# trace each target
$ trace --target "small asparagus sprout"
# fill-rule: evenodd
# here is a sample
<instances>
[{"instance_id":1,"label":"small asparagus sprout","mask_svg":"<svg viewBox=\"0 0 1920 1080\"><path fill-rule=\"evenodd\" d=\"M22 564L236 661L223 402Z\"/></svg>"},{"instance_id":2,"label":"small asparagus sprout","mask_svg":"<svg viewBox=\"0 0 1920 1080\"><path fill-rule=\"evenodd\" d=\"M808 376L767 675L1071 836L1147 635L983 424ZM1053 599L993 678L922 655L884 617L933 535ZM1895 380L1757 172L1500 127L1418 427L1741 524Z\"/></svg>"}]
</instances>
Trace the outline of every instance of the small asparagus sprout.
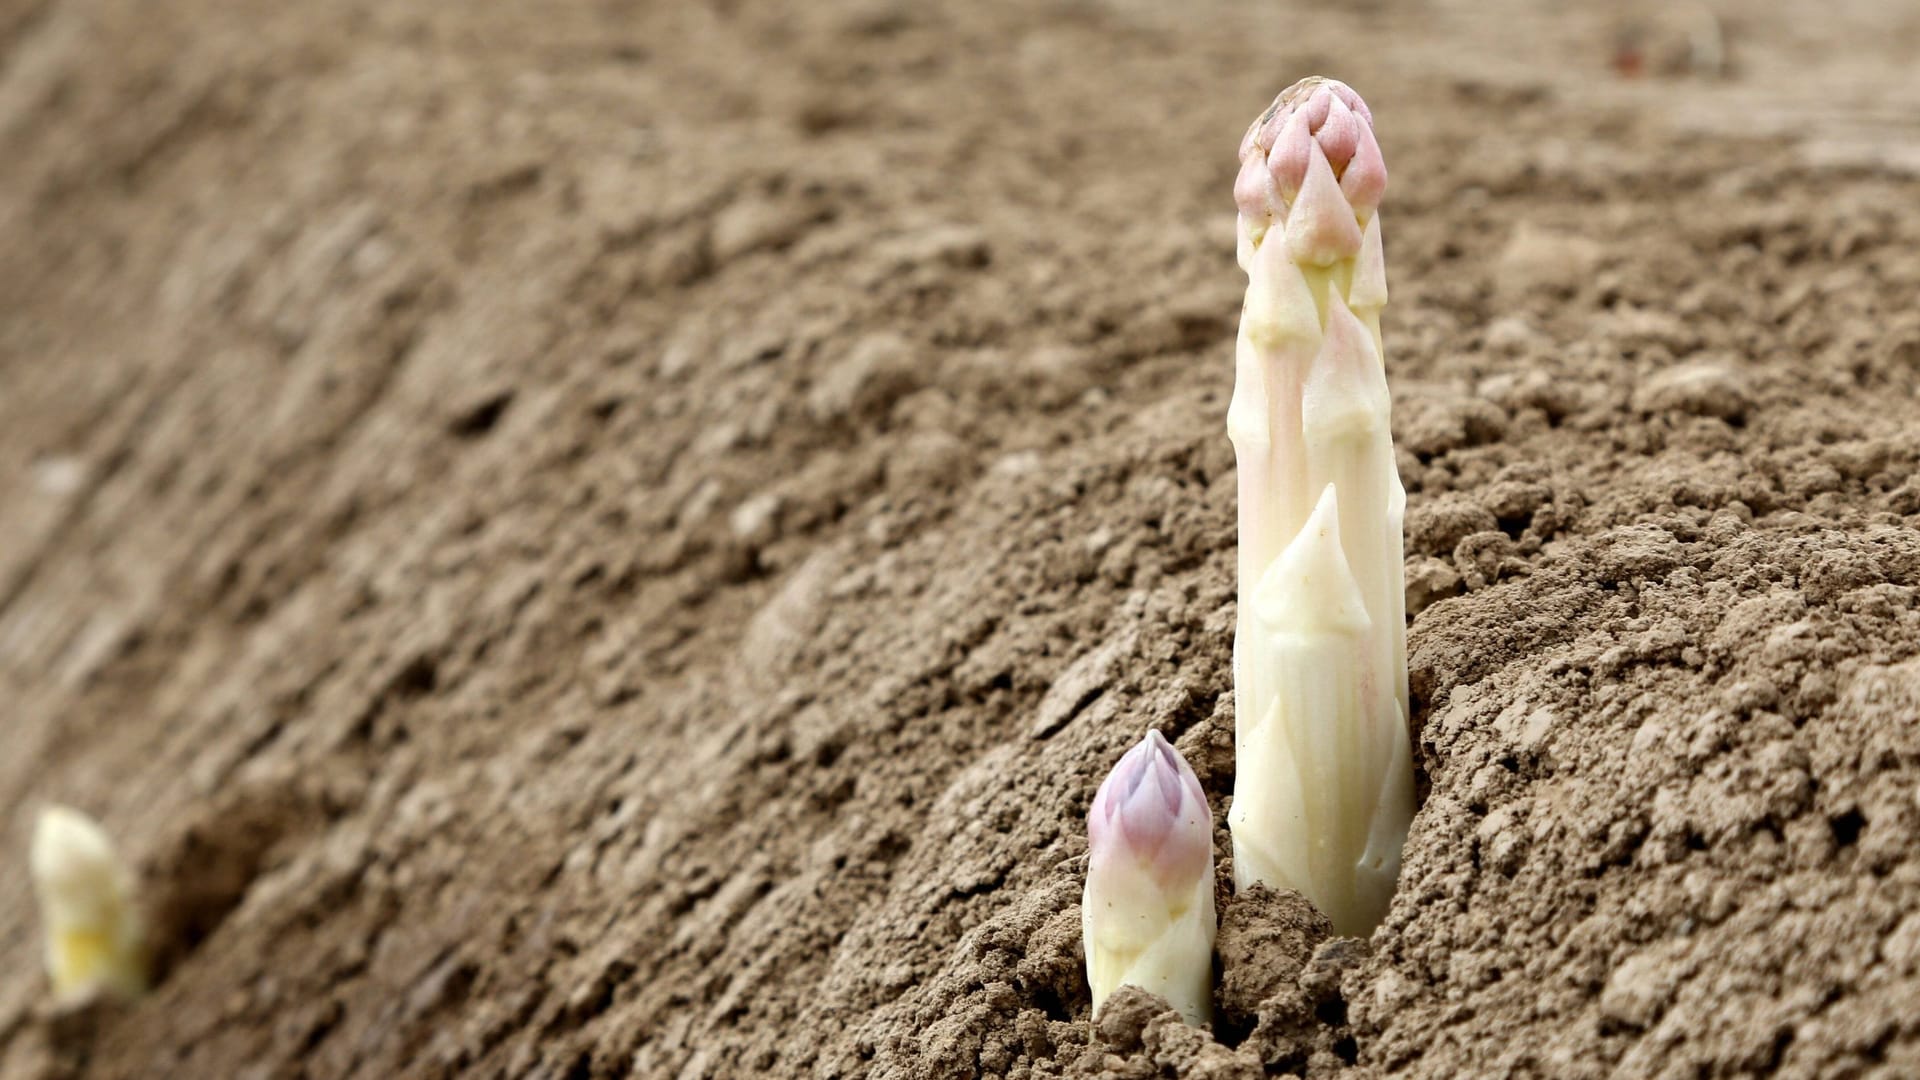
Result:
<instances>
[{"instance_id":1,"label":"small asparagus sprout","mask_svg":"<svg viewBox=\"0 0 1920 1080\"><path fill-rule=\"evenodd\" d=\"M1166 999L1190 1025L1205 1026L1211 1017L1212 952L1216 927L1213 895L1212 818L1206 796L1190 766L1158 731L1150 731L1144 740L1126 753L1097 791L1089 816L1090 861L1083 901L1083 939L1095 1012L1121 984L1134 985Z\"/></svg>"},{"instance_id":2,"label":"small asparagus sprout","mask_svg":"<svg viewBox=\"0 0 1920 1080\"><path fill-rule=\"evenodd\" d=\"M140 914L134 898L133 875L114 851L110 839L96 823L78 811L51 805L39 815L29 860L47 935L46 965L58 1000L76 1002L102 993L133 997L145 991L147 980L147 951Z\"/></svg>"},{"instance_id":3,"label":"small asparagus sprout","mask_svg":"<svg viewBox=\"0 0 1920 1080\"><path fill-rule=\"evenodd\" d=\"M1231 816L1236 887L1258 882L1301 890L1346 934L1366 935L1385 917L1413 807L1408 737L1402 522L1405 502L1391 443L1380 321L1387 294L1378 205L1388 179L1367 105L1342 82L1309 77L1282 93L1245 135L1234 196L1239 210L1238 259L1248 277L1227 426L1239 467L1238 621L1235 650L1237 786Z\"/></svg>"}]
</instances>

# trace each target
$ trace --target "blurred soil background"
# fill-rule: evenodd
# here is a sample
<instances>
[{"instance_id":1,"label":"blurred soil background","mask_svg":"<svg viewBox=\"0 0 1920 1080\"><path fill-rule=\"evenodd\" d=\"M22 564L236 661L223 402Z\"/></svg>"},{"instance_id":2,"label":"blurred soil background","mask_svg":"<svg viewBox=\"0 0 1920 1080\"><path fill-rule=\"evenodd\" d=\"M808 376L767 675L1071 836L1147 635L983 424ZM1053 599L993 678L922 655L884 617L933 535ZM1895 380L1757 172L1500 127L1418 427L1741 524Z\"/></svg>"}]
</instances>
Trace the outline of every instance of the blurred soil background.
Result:
<instances>
[{"instance_id":1,"label":"blurred soil background","mask_svg":"<svg viewBox=\"0 0 1920 1080\"><path fill-rule=\"evenodd\" d=\"M1920 1065L1920 45L1920 7L1890 2L1660 4L984 2L239 4L225 0L0 0L0 865L0 1077L590 1077L1917 1076ZM1126 997L1093 1026L1077 936L1086 806L1104 770L1152 724L1192 758L1223 826L1232 782L1233 458L1223 431L1240 294L1230 192L1239 135L1282 86L1316 71L1349 80L1371 102L1393 177L1384 207L1393 300L1384 320L1408 513L1412 673L1423 797L1393 915L1370 942L1336 940L1292 894L1222 898L1220 1017L1211 1038ZM35 810L57 799L99 816L141 871L167 955L158 990L132 1008L49 1013L25 854Z\"/></svg>"}]
</instances>

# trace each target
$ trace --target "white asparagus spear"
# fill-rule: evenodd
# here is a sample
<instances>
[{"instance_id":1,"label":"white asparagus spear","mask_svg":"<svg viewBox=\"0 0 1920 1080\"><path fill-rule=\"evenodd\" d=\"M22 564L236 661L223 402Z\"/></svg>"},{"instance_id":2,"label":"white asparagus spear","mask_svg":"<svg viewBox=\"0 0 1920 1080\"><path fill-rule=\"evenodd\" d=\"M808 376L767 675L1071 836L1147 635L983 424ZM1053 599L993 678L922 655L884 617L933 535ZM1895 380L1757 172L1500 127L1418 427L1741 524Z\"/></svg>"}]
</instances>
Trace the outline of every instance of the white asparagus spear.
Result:
<instances>
[{"instance_id":1,"label":"white asparagus spear","mask_svg":"<svg viewBox=\"0 0 1920 1080\"><path fill-rule=\"evenodd\" d=\"M1402 523L1405 497L1394 463L1379 319L1387 294L1379 206L1387 175L1365 102L1343 83L1313 77L1286 90L1249 130L1240 147L1238 258L1249 279L1237 347L1235 390L1227 420L1239 468L1239 613L1235 646L1236 790L1232 816L1237 887L1257 881L1300 890L1327 912L1342 933L1367 934L1385 914L1413 804L1408 740ZM1295 580L1310 567L1320 579Z\"/></svg>"},{"instance_id":2,"label":"white asparagus spear","mask_svg":"<svg viewBox=\"0 0 1920 1080\"><path fill-rule=\"evenodd\" d=\"M1206 1026L1211 1016L1212 954L1216 926L1213 896L1212 818L1205 794L1189 765L1156 730L1124 755L1097 792L1089 814L1090 860L1082 907L1084 944L1095 1013L1120 985L1134 985L1165 998L1190 1025Z\"/></svg>"},{"instance_id":3,"label":"white asparagus spear","mask_svg":"<svg viewBox=\"0 0 1920 1080\"><path fill-rule=\"evenodd\" d=\"M146 989L148 959L142 919L135 899L132 873L119 858L105 832L90 818L66 807L51 806L43 810L37 822L29 860L46 933L46 965L57 998L63 1001L80 1000L102 992L135 997Z\"/></svg>"}]
</instances>

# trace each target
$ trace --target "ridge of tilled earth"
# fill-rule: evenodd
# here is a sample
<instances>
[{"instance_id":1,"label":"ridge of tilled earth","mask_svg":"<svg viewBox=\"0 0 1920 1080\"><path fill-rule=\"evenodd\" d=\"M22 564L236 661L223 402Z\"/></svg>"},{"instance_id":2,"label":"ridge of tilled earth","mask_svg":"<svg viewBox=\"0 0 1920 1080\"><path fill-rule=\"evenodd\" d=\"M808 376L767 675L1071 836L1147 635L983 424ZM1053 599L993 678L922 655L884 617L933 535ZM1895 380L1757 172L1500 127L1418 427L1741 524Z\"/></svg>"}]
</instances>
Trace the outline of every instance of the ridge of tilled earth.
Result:
<instances>
[{"instance_id":1,"label":"ridge of tilled earth","mask_svg":"<svg viewBox=\"0 0 1920 1080\"><path fill-rule=\"evenodd\" d=\"M144 99L178 118L161 144L108 142L108 165L32 126L6 137L61 146L15 178L38 210L17 260L55 255L71 278L6 275L7 307L73 317L0 323L22 386L7 453L80 462L78 487L39 471L0 569L0 682L24 723L0 776L14 842L35 799L78 796L140 856L172 954L159 991L131 1012L43 1023L28 978L0 990L0 1074L241 1075L1244 1075L1279 1072L1803 1074L1915 1068L1920 985L1918 487L1915 183L1780 165L1777 146L1669 137L1623 117L1567 119L1549 99L1492 100L1468 83L1437 105L1380 72L1395 107L1388 343L1408 510L1411 641L1425 795L1392 919L1369 946L1335 939L1290 895L1224 898L1219 1038L1171 1025L1137 1000L1091 1026L1077 938L1082 814L1103 769L1149 723L1177 739L1224 817L1231 786L1232 458L1222 432L1238 286L1221 228L1221 166L1065 191L1045 133L994 151L969 131L913 128L862 141L859 113L801 97L740 156L661 120L661 148L596 158L579 144L608 87L561 81L536 108L503 97L368 199L356 164L414 138L437 98L395 99L293 33L194 46L226 60ZM801 36L809 63L912 67L928 90L887 106L910 120L939 106L939 27L880 19L851 38ZM306 132L339 160L315 180L295 153L231 185L224 129ZM988 152L1033 201L967 214L932 178ZM0 880L0 948L11 971L32 965L36 938L25 882ZM1604 125L1618 153L1598 179L1551 152L1569 123ZM286 119L377 104L397 117L388 134L316 136ZM59 106L108 113L191 27L160 24L116 91ZM1053 104L1091 145L1138 133L1090 96ZM187 224L153 228L113 191L177 193ZM1119 45L1041 20L1029 28L1046 56ZM167 285L117 294L95 327L79 317L114 275ZM21 370L28 348L133 358ZM87 247L99 205L126 216L119 250ZM1149 158L1212 162L1219 149L1187 133ZM264 74L292 54L315 83L291 96ZM564 19L530 33L556 49L585 39ZM1183 131L1238 130L1225 111Z\"/></svg>"}]
</instances>

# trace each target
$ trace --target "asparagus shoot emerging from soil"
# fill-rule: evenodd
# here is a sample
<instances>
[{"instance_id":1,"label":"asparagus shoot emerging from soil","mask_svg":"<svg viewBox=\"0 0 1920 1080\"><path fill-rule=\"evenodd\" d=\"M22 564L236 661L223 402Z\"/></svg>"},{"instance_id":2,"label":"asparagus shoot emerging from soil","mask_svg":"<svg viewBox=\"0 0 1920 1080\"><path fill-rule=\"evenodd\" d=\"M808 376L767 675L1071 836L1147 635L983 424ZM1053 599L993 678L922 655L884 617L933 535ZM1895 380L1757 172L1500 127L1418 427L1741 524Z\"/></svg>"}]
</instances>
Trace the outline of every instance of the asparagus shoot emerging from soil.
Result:
<instances>
[{"instance_id":1,"label":"asparagus shoot emerging from soil","mask_svg":"<svg viewBox=\"0 0 1920 1080\"><path fill-rule=\"evenodd\" d=\"M1212 819L1206 796L1190 766L1159 732L1151 730L1144 740L1126 753L1097 791L1089 816L1090 861L1083 901L1083 939L1095 1012L1120 985L1132 984L1166 999L1190 1025L1205 1026L1210 1019L1212 954L1216 926L1213 894Z\"/></svg>"},{"instance_id":2,"label":"asparagus shoot emerging from soil","mask_svg":"<svg viewBox=\"0 0 1920 1080\"><path fill-rule=\"evenodd\" d=\"M1227 426L1237 457L1239 491L1238 622L1235 647L1236 789L1230 818L1237 888L1260 882L1301 891L1345 934L1365 935L1383 918L1394 887L1413 806L1408 740L1402 523L1405 499L1393 455L1379 319L1387 294L1378 206L1387 178L1369 110L1357 94L1338 81L1310 77L1285 90L1249 130L1240 147L1238 260L1248 276Z\"/></svg>"},{"instance_id":3,"label":"asparagus shoot emerging from soil","mask_svg":"<svg viewBox=\"0 0 1920 1080\"><path fill-rule=\"evenodd\" d=\"M61 1001L79 1001L102 993L133 997L145 991L147 980L147 952L139 910L134 898L133 875L115 852L105 832L87 816L65 807L51 806L41 812L33 838L30 863L47 937L46 963L56 996Z\"/></svg>"}]
</instances>

